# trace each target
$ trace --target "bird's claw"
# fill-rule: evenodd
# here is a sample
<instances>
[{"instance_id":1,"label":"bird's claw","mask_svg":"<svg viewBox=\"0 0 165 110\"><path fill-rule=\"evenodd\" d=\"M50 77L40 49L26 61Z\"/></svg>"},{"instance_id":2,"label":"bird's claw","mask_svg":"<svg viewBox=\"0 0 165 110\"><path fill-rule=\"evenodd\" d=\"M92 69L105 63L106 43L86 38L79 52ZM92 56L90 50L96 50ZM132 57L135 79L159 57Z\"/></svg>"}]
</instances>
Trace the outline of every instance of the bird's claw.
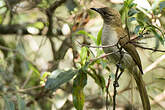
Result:
<instances>
[{"instance_id":1,"label":"bird's claw","mask_svg":"<svg viewBox=\"0 0 165 110\"><path fill-rule=\"evenodd\" d=\"M113 85L115 86L113 87L119 87L119 85L118 81L114 81Z\"/></svg>"}]
</instances>

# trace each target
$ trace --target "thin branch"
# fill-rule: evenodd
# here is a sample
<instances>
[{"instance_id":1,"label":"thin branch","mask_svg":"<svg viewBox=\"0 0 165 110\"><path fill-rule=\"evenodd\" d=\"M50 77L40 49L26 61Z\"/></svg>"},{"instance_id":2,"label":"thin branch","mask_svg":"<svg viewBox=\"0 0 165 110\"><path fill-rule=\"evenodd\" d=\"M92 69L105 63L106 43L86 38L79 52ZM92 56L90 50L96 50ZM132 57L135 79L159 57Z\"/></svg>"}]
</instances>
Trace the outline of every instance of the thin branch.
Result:
<instances>
[{"instance_id":1,"label":"thin branch","mask_svg":"<svg viewBox=\"0 0 165 110\"><path fill-rule=\"evenodd\" d=\"M150 65L149 66L145 68L144 73L146 73L152 70L153 69L160 63L165 59L165 55L163 55L160 57Z\"/></svg>"},{"instance_id":2,"label":"thin branch","mask_svg":"<svg viewBox=\"0 0 165 110\"><path fill-rule=\"evenodd\" d=\"M31 76L33 72L33 70L30 70L28 73L28 75L25 81L24 81L22 86L20 87L23 89L29 81Z\"/></svg>"},{"instance_id":3,"label":"thin branch","mask_svg":"<svg viewBox=\"0 0 165 110\"><path fill-rule=\"evenodd\" d=\"M114 44L115 45L110 45L98 46L93 46L85 44L82 44L78 41L77 41L79 45L88 47L95 48L105 48L117 46L118 43Z\"/></svg>"},{"instance_id":4,"label":"thin branch","mask_svg":"<svg viewBox=\"0 0 165 110\"><path fill-rule=\"evenodd\" d=\"M132 44L135 45L137 47L148 50L151 50L155 52L155 51L160 52L165 52L165 50L162 50L150 48L141 46L137 44Z\"/></svg>"},{"instance_id":5,"label":"thin branch","mask_svg":"<svg viewBox=\"0 0 165 110\"><path fill-rule=\"evenodd\" d=\"M18 52L17 51L16 49L13 49L6 47L0 45L0 49L8 51Z\"/></svg>"},{"instance_id":6,"label":"thin branch","mask_svg":"<svg viewBox=\"0 0 165 110\"><path fill-rule=\"evenodd\" d=\"M109 109L108 104L108 99L111 98L110 91L109 93L109 88L111 81L111 76L109 74L108 82L106 88L106 110L108 110Z\"/></svg>"},{"instance_id":7,"label":"thin branch","mask_svg":"<svg viewBox=\"0 0 165 110\"><path fill-rule=\"evenodd\" d=\"M45 86L43 85L37 85L39 86L30 87L32 88L22 89L20 89L17 91L23 93L29 91L36 89L43 88Z\"/></svg>"},{"instance_id":8,"label":"thin branch","mask_svg":"<svg viewBox=\"0 0 165 110\"><path fill-rule=\"evenodd\" d=\"M53 22L53 14L57 7L59 6L67 0L60 0L55 2L50 6L50 7L46 9L46 11L48 22L49 23L48 28L47 35L50 41L51 46L54 60L56 59L56 52L54 43L51 36L52 36Z\"/></svg>"},{"instance_id":9,"label":"thin branch","mask_svg":"<svg viewBox=\"0 0 165 110\"><path fill-rule=\"evenodd\" d=\"M153 101L151 103L152 105L157 104L163 108L164 109L165 109L165 105L164 102L165 104L164 98L165 100L165 89L162 93L153 98Z\"/></svg>"},{"instance_id":10,"label":"thin branch","mask_svg":"<svg viewBox=\"0 0 165 110\"><path fill-rule=\"evenodd\" d=\"M102 55L96 58L90 59L90 62L96 61L96 60L107 57L112 54L119 52L120 51L115 51L117 52L112 52L105 54Z\"/></svg>"}]
</instances>

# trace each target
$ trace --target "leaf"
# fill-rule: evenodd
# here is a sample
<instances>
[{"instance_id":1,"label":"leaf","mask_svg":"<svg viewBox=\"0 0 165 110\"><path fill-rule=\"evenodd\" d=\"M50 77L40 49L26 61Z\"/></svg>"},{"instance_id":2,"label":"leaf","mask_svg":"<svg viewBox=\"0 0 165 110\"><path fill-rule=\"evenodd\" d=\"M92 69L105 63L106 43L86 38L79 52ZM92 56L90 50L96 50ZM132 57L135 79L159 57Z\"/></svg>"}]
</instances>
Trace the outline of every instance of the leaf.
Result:
<instances>
[{"instance_id":1,"label":"leaf","mask_svg":"<svg viewBox=\"0 0 165 110\"><path fill-rule=\"evenodd\" d=\"M97 45L100 45L101 43L102 30L104 28L101 28L98 33L97 38Z\"/></svg>"},{"instance_id":2,"label":"leaf","mask_svg":"<svg viewBox=\"0 0 165 110\"><path fill-rule=\"evenodd\" d=\"M106 60L100 59L100 62L104 70L105 67L106 69L107 64Z\"/></svg>"},{"instance_id":3,"label":"leaf","mask_svg":"<svg viewBox=\"0 0 165 110\"><path fill-rule=\"evenodd\" d=\"M3 96L3 97L5 101L5 110L15 110L15 106L13 102L9 100L7 96Z\"/></svg>"},{"instance_id":4,"label":"leaf","mask_svg":"<svg viewBox=\"0 0 165 110\"><path fill-rule=\"evenodd\" d=\"M33 26L39 29L43 29L44 28L44 24L41 22L37 22L33 24Z\"/></svg>"},{"instance_id":5,"label":"leaf","mask_svg":"<svg viewBox=\"0 0 165 110\"><path fill-rule=\"evenodd\" d=\"M82 34L89 37L90 39L94 41L95 44L97 44L97 42L96 38L92 35L88 33L83 30L81 30L76 33L78 34Z\"/></svg>"},{"instance_id":6,"label":"leaf","mask_svg":"<svg viewBox=\"0 0 165 110\"><path fill-rule=\"evenodd\" d=\"M36 68L31 64L29 62L29 68L34 71L35 74L36 72L37 76L41 77L40 76L40 73L37 68Z\"/></svg>"},{"instance_id":7,"label":"leaf","mask_svg":"<svg viewBox=\"0 0 165 110\"><path fill-rule=\"evenodd\" d=\"M54 90L54 91L58 88L63 84L67 82L72 79L77 72L77 70L73 70L71 69L67 71L65 71L57 69L58 70L53 71L52 73L48 78L46 82L45 88L47 89Z\"/></svg>"},{"instance_id":8,"label":"leaf","mask_svg":"<svg viewBox=\"0 0 165 110\"><path fill-rule=\"evenodd\" d=\"M139 12L135 9L133 8L128 11L128 15L129 17L134 15Z\"/></svg>"},{"instance_id":9,"label":"leaf","mask_svg":"<svg viewBox=\"0 0 165 110\"><path fill-rule=\"evenodd\" d=\"M83 110L84 100L85 102L85 97L83 91L84 88L87 82L87 76L86 72L83 71L83 69L80 69L78 74L74 80L73 85L73 93L72 91L73 98L73 103L76 109L79 110Z\"/></svg>"},{"instance_id":10,"label":"leaf","mask_svg":"<svg viewBox=\"0 0 165 110\"><path fill-rule=\"evenodd\" d=\"M134 30L134 33L138 34L139 31L141 27L140 25L137 25Z\"/></svg>"},{"instance_id":11,"label":"leaf","mask_svg":"<svg viewBox=\"0 0 165 110\"><path fill-rule=\"evenodd\" d=\"M128 22L131 22L136 20L136 18L134 17L130 17L128 20Z\"/></svg>"},{"instance_id":12,"label":"leaf","mask_svg":"<svg viewBox=\"0 0 165 110\"><path fill-rule=\"evenodd\" d=\"M157 38L155 41L155 45L154 50L157 50L159 48L160 44L159 40Z\"/></svg>"},{"instance_id":13,"label":"leaf","mask_svg":"<svg viewBox=\"0 0 165 110\"><path fill-rule=\"evenodd\" d=\"M130 7L131 8L134 4L133 2L132 4L133 0L125 0L124 3L124 7Z\"/></svg>"},{"instance_id":14,"label":"leaf","mask_svg":"<svg viewBox=\"0 0 165 110\"><path fill-rule=\"evenodd\" d=\"M165 81L165 78L161 77L159 78L155 78L158 80Z\"/></svg>"},{"instance_id":15,"label":"leaf","mask_svg":"<svg viewBox=\"0 0 165 110\"><path fill-rule=\"evenodd\" d=\"M82 47L81 50L80 55L81 63L84 64L85 64L87 56L87 51L86 47Z\"/></svg>"},{"instance_id":16,"label":"leaf","mask_svg":"<svg viewBox=\"0 0 165 110\"><path fill-rule=\"evenodd\" d=\"M159 40L163 46L164 44L164 40L156 31L153 27L149 30L151 30L157 39L159 39Z\"/></svg>"},{"instance_id":17,"label":"leaf","mask_svg":"<svg viewBox=\"0 0 165 110\"><path fill-rule=\"evenodd\" d=\"M42 81L45 80L46 77L52 73L48 72L44 72L41 76L40 78Z\"/></svg>"},{"instance_id":18,"label":"leaf","mask_svg":"<svg viewBox=\"0 0 165 110\"><path fill-rule=\"evenodd\" d=\"M160 7L160 11L162 11L165 7L165 1L161 1L163 2L160 2L159 7Z\"/></svg>"},{"instance_id":19,"label":"leaf","mask_svg":"<svg viewBox=\"0 0 165 110\"><path fill-rule=\"evenodd\" d=\"M18 110L25 110L26 106L25 102L18 94L17 96L17 100L18 106Z\"/></svg>"},{"instance_id":20,"label":"leaf","mask_svg":"<svg viewBox=\"0 0 165 110\"><path fill-rule=\"evenodd\" d=\"M103 91L105 88L105 81L104 77L100 74L98 74L93 71L93 73L89 72L87 72L94 80L98 86L102 88Z\"/></svg>"}]
</instances>

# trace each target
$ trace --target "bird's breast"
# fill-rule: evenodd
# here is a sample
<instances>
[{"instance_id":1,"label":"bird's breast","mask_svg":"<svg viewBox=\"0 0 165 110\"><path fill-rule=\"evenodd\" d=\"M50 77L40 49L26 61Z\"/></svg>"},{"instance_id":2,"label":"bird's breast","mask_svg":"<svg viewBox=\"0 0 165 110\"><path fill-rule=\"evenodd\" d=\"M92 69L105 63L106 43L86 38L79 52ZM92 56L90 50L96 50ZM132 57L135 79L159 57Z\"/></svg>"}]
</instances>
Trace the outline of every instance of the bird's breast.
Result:
<instances>
[{"instance_id":1,"label":"bird's breast","mask_svg":"<svg viewBox=\"0 0 165 110\"><path fill-rule=\"evenodd\" d=\"M119 39L118 36L119 32L118 34L115 30L115 28L114 28L109 25L104 24L103 27L101 39L102 41L102 45L104 46L109 45L113 45L117 44ZM114 46L112 47L107 47L103 48L104 52L107 53L115 52L117 52L113 54L109 55L109 58L112 63L117 63L119 60L121 56L119 52L116 51L118 51L120 50L116 47L118 46ZM128 54L124 54L124 57L122 59L122 63L125 68L126 64L128 66L129 64L131 68L132 63L133 65L134 63L130 55ZM122 50L125 52L126 52L124 49Z\"/></svg>"},{"instance_id":2,"label":"bird's breast","mask_svg":"<svg viewBox=\"0 0 165 110\"><path fill-rule=\"evenodd\" d=\"M104 24L103 26L102 37L101 36L102 44L103 46L108 45L114 45L118 42L118 38L117 33L114 28L109 25ZM108 48L108 52L116 51L117 49L117 48L115 45L114 47L110 47ZM106 48L105 50L107 50Z\"/></svg>"}]
</instances>

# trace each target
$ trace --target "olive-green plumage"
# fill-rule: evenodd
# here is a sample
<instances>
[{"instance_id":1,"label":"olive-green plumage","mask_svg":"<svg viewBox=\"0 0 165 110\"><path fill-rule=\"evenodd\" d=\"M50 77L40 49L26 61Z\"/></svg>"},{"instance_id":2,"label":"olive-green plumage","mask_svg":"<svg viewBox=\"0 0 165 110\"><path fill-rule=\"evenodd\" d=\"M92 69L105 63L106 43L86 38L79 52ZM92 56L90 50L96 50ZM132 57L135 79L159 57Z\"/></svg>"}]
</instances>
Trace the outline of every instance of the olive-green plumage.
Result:
<instances>
[{"instance_id":1,"label":"olive-green plumage","mask_svg":"<svg viewBox=\"0 0 165 110\"><path fill-rule=\"evenodd\" d=\"M143 72L140 58L138 53L134 45L129 42L129 38L126 31L122 28L122 24L121 19L119 12L113 9L108 7L103 7L105 8L92 8L90 9L94 10L99 13L102 17L104 22L103 25L102 36L101 41L102 39L102 45L113 45L117 43L119 43L125 53L122 59L122 66L128 70L133 76L135 80L139 90L144 110L150 110L150 104L149 100L142 76ZM119 52L116 52L116 53L109 56L110 63L111 62L117 64L121 56ZM118 49L115 45L114 47L103 48L104 52L107 53L118 51Z\"/></svg>"}]
</instances>

